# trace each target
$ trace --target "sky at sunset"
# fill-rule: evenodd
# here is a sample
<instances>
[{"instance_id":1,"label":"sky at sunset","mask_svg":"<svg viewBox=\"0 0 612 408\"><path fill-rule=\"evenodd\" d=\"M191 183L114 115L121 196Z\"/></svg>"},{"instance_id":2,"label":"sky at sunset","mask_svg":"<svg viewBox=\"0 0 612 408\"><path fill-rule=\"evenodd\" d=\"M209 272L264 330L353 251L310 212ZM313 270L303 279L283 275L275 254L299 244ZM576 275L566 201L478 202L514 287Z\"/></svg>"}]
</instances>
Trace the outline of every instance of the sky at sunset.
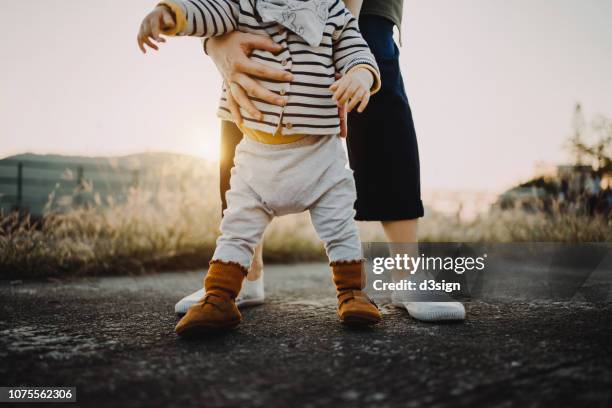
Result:
<instances>
[{"instance_id":1,"label":"sky at sunset","mask_svg":"<svg viewBox=\"0 0 612 408\"><path fill-rule=\"evenodd\" d=\"M419 136L423 189L483 190L498 191L533 174L535 162L560 163L566 158L562 145L570 130L571 116L576 102L580 100L588 117L598 113L612 115L612 0L405 0L402 30L401 65ZM199 39L175 39L163 45L160 53L141 54L134 39L141 19L156 1L33 0L0 2L0 10L5 28L0 39L0 157L26 152L92 155L117 155L149 151L169 151L193 154L212 159L217 158L219 122L215 114L221 82L213 63L201 51Z\"/></svg>"}]
</instances>

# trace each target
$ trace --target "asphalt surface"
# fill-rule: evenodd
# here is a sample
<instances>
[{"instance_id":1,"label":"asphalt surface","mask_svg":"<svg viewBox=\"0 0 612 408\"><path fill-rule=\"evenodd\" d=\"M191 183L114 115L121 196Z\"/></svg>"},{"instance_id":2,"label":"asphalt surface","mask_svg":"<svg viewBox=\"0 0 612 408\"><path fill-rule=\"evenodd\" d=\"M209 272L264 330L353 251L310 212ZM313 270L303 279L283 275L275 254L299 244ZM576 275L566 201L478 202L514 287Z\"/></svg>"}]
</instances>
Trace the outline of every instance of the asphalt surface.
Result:
<instances>
[{"instance_id":1,"label":"asphalt surface","mask_svg":"<svg viewBox=\"0 0 612 408\"><path fill-rule=\"evenodd\" d=\"M383 306L384 322L371 330L351 330L340 325L336 318L334 293L327 267L321 264L267 267L265 276L267 297L265 305L243 311L244 323L233 332L195 341L180 340L172 331L178 319L173 312L174 302L200 285L202 272L177 273L123 278L102 278L38 283L4 282L0 283L0 386L77 386L77 405L90 406L246 407L391 406L413 407L568 406L610 407L612 403L612 303L477 300L466 303L468 321L457 324L427 324L410 319L405 311Z\"/></svg>"}]
</instances>

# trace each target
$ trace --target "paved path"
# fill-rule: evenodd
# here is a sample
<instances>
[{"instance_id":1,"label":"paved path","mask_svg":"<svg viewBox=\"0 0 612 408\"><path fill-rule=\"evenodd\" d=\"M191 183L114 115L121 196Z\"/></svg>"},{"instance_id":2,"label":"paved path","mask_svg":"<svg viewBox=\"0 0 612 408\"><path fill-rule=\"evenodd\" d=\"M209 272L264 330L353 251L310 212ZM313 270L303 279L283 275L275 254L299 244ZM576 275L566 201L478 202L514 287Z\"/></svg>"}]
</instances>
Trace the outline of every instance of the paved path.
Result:
<instances>
[{"instance_id":1,"label":"paved path","mask_svg":"<svg viewBox=\"0 0 612 408\"><path fill-rule=\"evenodd\" d=\"M235 332L201 341L179 341L172 330L177 320L172 311L174 301L200 284L201 272L165 274L130 278L107 278L45 283L0 284L0 385L38 385L77 386L79 403L94 406L238 406L242 407L305 406L406 406L462 407L495 406L612 406L612 304L468 302L468 320L461 324L432 325L411 320L404 311L383 306L384 323L372 330L350 330L338 324L335 313L334 293L327 268L323 264L267 267L266 274L267 304L244 311L245 322Z\"/></svg>"}]
</instances>

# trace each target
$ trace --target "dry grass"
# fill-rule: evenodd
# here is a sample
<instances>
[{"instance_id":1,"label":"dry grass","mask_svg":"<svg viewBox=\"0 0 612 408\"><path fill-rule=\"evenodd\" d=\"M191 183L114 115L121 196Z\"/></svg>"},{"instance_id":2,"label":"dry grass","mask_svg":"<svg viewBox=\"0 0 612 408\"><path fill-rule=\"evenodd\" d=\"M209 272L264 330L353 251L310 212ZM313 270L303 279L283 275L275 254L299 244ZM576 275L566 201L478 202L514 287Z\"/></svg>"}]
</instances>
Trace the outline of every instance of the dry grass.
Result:
<instances>
[{"instance_id":1,"label":"dry grass","mask_svg":"<svg viewBox=\"0 0 612 408\"><path fill-rule=\"evenodd\" d=\"M107 274L136 274L154 270L174 270L205 267L214 249L220 218L216 180L210 168L195 169L191 166L174 166L172 170L162 169L155 193L134 189L128 191L126 199L120 204L95 198L94 205L75 209L65 197L59 198L51 196L51 201L63 202L66 207L58 209L50 202L53 213L37 223L11 215L0 216L0 278L6 279ZM455 242L462 241L481 242L552 241L563 242L610 241L612 237L612 220L559 213L554 215L528 214L519 211L489 212L469 222L431 212L421 222L420 233L422 241L441 242ZM288 262L324 259L324 253L306 214L276 219L265 234L265 261ZM374 223L360 224L363 239L367 241L381 241L383 237L379 226ZM163 180L173 179L172 184Z\"/></svg>"},{"instance_id":2,"label":"dry grass","mask_svg":"<svg viewBox=\"0 0 612 408\"><path fill-rule=\"evenodd\" d=\"M577 214L556 212L552 214L536 213L526 213L520 210L493 210L481 215L470 221L462 221L454 217L445 216L440 214L431 214L423 219L420 229L421 240L432 242L578 242L604 242L612 240L612 220L601 217L590 217Z\"/></svg>"}]
</instances>

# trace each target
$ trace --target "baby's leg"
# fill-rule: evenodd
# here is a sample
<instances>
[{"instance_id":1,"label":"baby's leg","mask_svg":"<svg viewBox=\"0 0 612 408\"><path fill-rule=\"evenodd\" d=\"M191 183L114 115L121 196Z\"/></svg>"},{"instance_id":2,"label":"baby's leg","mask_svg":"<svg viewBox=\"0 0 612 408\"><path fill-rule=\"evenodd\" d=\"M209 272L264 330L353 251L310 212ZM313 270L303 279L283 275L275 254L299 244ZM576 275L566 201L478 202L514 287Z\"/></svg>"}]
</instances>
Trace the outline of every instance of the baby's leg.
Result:
<instances>
[{"instance_id":1,"label":"baby's leg","mask_svg":"<svg viewBox=\"0 0 612 408\"><path fill-rule=\"evenodd\" d=\"M359 233L354 220L355 213L353 206L356 198L355 183L350 173L346 171L346 177L342 178L338 183L320 197L310 209L310 214L313 225L317 233L324 244L330 262L349 261L361 261L363 257Z\"/></svg>"},{"instance_id":2,"label":"baby's leg","mask_svg":"<svg viewBox=\"0 0 612 408\"><path fill-rule=\"evenodd\" d=\"M231 188L226 192L227 206L220 226L221 234L217 241L213 261L231 262L237 263L248 270L251 264L255 248L261 240L262 236L273 217L273 213L264 205L259 196L240 176L234 169L230 182Z\"/></svg>"},{"instance_id":3,"label":"baby's leg","mask_svg":"<svg viewBox=\"0 0 612 408\"><path fill-rule=\"evenodd\" d=\"M255 248L272 218L272 213L264 206L259 197L242 179L238 173L233 171L231 179L231 187L226 196L228 204L221 226L221 235L217 241L217 246L204 282L205 294L203 298L188 310L184 317L180 320L175 329L179 335L188 336L231 328L240 323L241 315L235 303L235 299L240 291L243 281L247 274Z\"/></svg>"},{"instance_id":4,"label":"baby's leg","mask_svg":"<svg viewBox=\"0 0 612 408\"><path fill-rule=\"evenodd\" d=\"M355 184L352 176L348 175L324 194L310 209L310 213L313 224L319 236L323 241L332 267L333 279L337 289L338 305L338 314L342 322L351 325L367 325L377 323L380 319L380 314L375 304L369 298L363 290L365 286L365 274L363 270L363 264L361 244L358 231L354 219Z\"/></svg>"}]
</instances>

